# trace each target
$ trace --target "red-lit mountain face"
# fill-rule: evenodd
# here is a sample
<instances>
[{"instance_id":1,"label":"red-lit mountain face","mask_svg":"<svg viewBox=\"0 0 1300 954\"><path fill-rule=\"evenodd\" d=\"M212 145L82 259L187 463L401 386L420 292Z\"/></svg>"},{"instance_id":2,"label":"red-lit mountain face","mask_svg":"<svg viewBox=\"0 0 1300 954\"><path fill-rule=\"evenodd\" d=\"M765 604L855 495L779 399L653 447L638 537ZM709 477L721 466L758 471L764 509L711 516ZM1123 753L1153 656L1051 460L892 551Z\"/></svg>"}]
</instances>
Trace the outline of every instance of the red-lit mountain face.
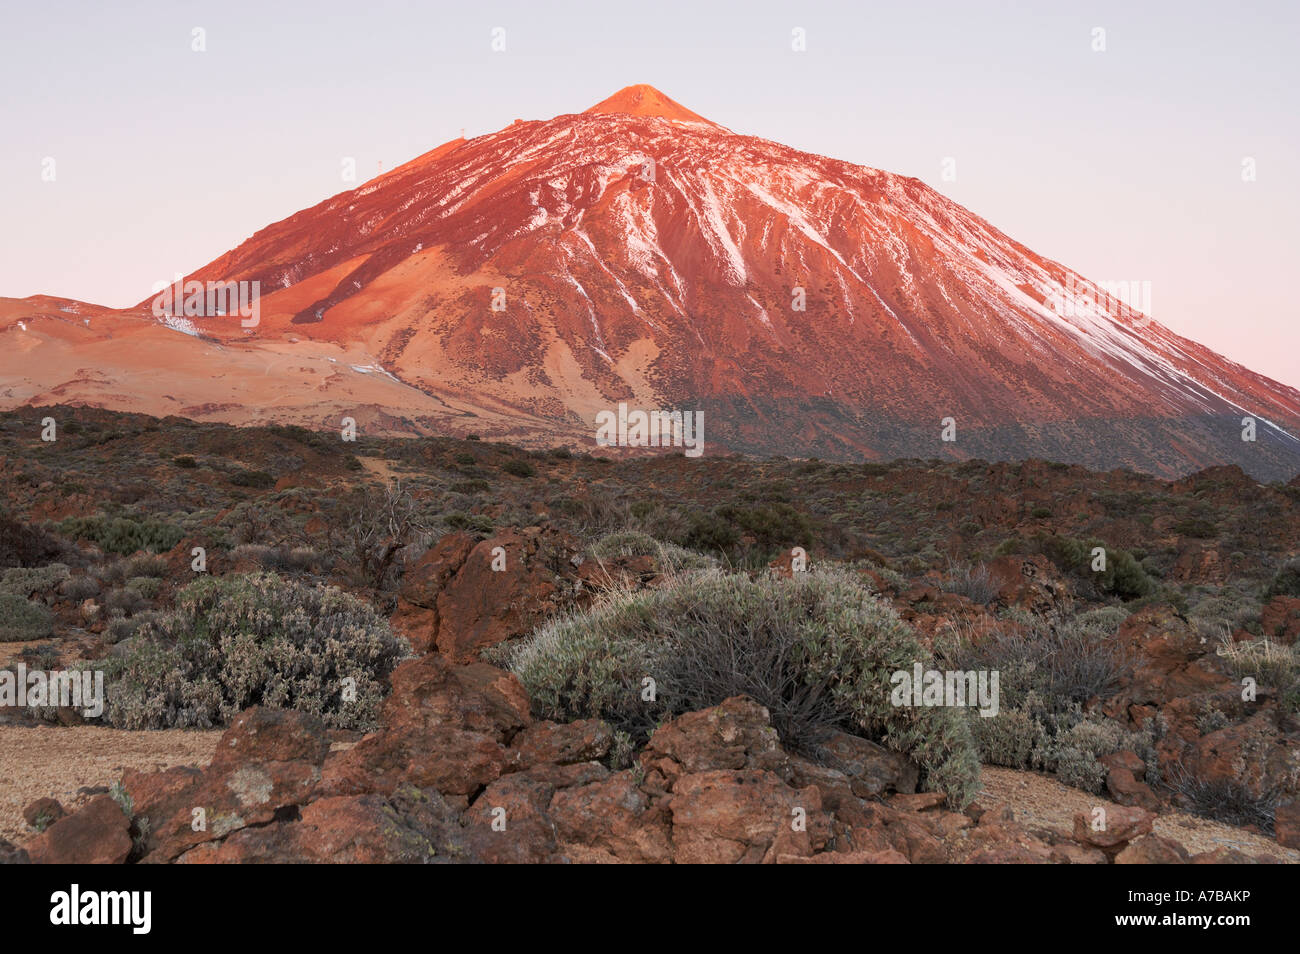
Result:
<instances>
[{"instance_id":1,"label":"red-lit mountain face","mask_svg":"<svg viewBox=\"0 0 1300 954\"><path fill-rule=\"evenodd\" d=\"M818 156L716 126L650 87L631 87L583 113L515 123L497 133L447 143L375 180L274 224L190 276L193 280L260 280L263 295L257 341L361 350L400 381L458 410L453 429L511 435L592 444L595 414L618 404L703 411L706 448L826 457L1040 457L1171 474L1234 461L1260 476L1291 476L1300 463L1300 392L1264 378L1116 304L1087 280L1037 255L918 180ZM230 342L247 336L236 320L196 319L202 333ZM1242 441L1242 417L1257 417L1257 441ZM954 418L956 442L941 442L941 420Z\"/></svg>"}]
</instances>

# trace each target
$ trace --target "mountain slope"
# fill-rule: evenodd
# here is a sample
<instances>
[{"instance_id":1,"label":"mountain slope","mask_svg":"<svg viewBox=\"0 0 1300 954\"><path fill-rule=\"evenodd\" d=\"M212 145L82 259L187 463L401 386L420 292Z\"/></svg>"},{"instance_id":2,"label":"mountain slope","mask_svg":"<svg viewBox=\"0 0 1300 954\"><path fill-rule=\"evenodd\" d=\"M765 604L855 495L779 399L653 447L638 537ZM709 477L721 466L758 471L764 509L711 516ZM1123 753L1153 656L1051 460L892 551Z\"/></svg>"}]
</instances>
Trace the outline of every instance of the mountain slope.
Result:
<instances>
[{"instance_id":1,"label":"mountain slope","mask_svg":"<svg viewBox=\"0 0 1300 954\"><path fill-rule=\"evenodd\" d=\"M1291 476L1300 464L1300 393L1247 370L1119 305L1079 275L1039 256L916 179L816 156L761 139L733 134L648 87L629 87L583 113L514 124L494 134L450 142L362 186L270 226L189 277L200 280L258 280L263 290L260 343L289 340L364 351L388 372L427 395L496 414L550 422L555 433L590 443L595 413L617 404L704 410L709 445L747 451L822 456L1045 456L1104 468L1123 465L1168 475L1233 461L1262 476ZM226 341L247 337L236 322L221 317L194 321L203 334ZM1241 418L1259 417L1257 442L1241 441ZM957 422L957 442L940 441L941 418Z\"/></svg>"}]
</instances>

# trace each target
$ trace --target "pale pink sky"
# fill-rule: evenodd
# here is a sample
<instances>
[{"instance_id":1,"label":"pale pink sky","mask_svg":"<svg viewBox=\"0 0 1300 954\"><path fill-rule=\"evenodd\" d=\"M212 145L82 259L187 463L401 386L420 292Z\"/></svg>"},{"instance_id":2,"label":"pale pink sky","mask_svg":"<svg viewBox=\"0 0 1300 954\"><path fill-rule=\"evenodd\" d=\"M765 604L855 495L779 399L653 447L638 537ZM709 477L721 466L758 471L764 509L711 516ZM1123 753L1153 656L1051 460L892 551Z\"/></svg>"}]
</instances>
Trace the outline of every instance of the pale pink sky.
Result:
<instances>
[{"instance_id":1,"label":"pale pink sky","mask_svg":"<svg viewBox=\"0 0 1300 954\"><path fill-rule=\"evenodd\" d=\"M1004 3L713 2L670 0L651 4L479 2L474 4L336 0L307 3L191 2L7 4L0 16L0 122L6 145L0 156L0 297L47 293L120 306L144 299L154 282L205 263L266 225L342 190L340 158L355 156L362 179L456 136L489 133L517 117L542 118L583 109L626 84L647 82L717 123L805 150L920 177L1031 248L1098 281L1149 281L1155 319L1291 386L1300 386L1300 309L1289 287L1300 247L1300 60L1293 49L1300 22L1297 3L1098 2ZM506 29L506 51L491 51L491 30ZM790 49L795 27L806 30L806 52ZM195 27L205 30L206 52L191 50ZM55 181L41 180L45 157L55 159ZM1242 162L1254 159L1257 180L1242 181ZM955 159L956 180L943 179L944 159ZM1094 51L1094 29L1105 29L1105 51Z\"/></svg>"}]
</instances>

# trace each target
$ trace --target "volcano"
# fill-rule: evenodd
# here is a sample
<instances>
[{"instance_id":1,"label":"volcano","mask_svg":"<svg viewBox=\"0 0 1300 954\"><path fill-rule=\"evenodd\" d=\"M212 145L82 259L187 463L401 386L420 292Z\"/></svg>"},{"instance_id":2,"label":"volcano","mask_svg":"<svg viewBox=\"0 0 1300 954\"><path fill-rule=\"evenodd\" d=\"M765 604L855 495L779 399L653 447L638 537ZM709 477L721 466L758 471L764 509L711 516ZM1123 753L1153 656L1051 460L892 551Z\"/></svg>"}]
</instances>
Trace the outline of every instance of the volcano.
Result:
<instances>
[{"instance_id":1,"label":"volcano","mask_svg":"<svg viewBox=\"0 0 1300 954\"><path fill-rule=\"evenodd\" d=\"M363 401L383 430L439 430L592 448L595 416L619 404L702 413L711 450L838 459L1042 457L1105 469L1123 466L1167 476L1234 462L1261 479L1290 478L1300 467L1300 394L1174 333L1064 266L1045 259L917 179L832 159L730 131L648 86L632 86L579 113L515 123L495 133L449 142L369 182L274 224L186 277L191 281L259 282L261 319L253 330L223 315L188 317L184 333L163 329L175 357L160 358L156 375L116 376L82 396L77 355L100 326L121 337L123 323L152 322L149 303L87 321L46 299L9 300L0 311L3 334L26 337L13 370L26 384L1 390L10 402L77 401L113 406L137 386L166 391L168 412L233 420L273 418L334 427L348 400ZM270 404L219 399L185 403L196 379L220 375L237 395L240 374L283 380L248 355L273 352L295 362L332 361L330 399L312 374L291 375ZM80 326L56 336L49 321ZM185 375L166 380L167 368L181 365ZM368 373L384 387L353 380Z\"/></svg>"}]
</instances>

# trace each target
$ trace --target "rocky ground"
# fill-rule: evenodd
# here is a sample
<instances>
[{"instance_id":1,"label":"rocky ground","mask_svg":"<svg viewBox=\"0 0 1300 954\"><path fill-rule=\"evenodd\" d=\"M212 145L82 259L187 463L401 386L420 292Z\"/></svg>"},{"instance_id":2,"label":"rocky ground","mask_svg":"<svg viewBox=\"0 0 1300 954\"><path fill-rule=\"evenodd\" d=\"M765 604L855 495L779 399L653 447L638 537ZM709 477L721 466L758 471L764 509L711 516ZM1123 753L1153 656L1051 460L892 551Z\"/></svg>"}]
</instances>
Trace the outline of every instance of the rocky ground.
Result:
<instances>
[{"instance_id":1,"label":"rocky ground","mask_svg":"<svg viewBox=\"0 0 1300 954\"><path fill-rule=\"evenodd\" d=\"M963 812L946 810L941 795L914 792L915 772L897 755L851 735L835 740L835 768L785 752L762 707L741 696L674 720L656 731L631 768L612 770L602 763L614 740L606 725L593 720L561 725L531 719L528 699L514 676L484 664L455 665L434 654L402 664L385 708L385 728L350 746L333 747L319 719L293 711L256 709L243 713L223 735L208 766L125 771L120 792L95 796L10 854L40 862L321 862L954 863L1235 863L1295 861L1295 856L1219 827L1181 839L1152 812L1072 793L1049 810L1046 798L1025 798L1025 779L994 773L986 792ZM1099 806L1105 810L1105 825L1092 824Z\"/></svg>"},{"instance_id":2,"label":"rocky ground","mask_svg":"<svg viewBox=\"0 0 1300 954\"><path fill-rule=\"evenodd\" d=\"M305 591L329 584L358 599L408 647L372 732L330 728L313 716L251 705L215 731L124 731L61 709L51 719L8 707L0 712L0 854L12 860L197 861L282 860L1079 862L1297 861L1300 847L1300 578L1292 569L1300 542L1300 483L1262 485L1227 467L1168 482L1120 471L1102 475L1041 461L832 465L821 462L657 459L619 463L566 453L536 454L474 440L366 441L345 448L311 431L226 428L59 408L74 417L59 444L45 447L31 434L37 412L0 417L0 596L45 628L0 636L0 666L55 667L126 659L192 580L192 547L207 549L207 576L228 581L271 570ZM662 588L684 564L727 565L742 574L792 576L797 546L812 565L846 567L901 619L929 653L956 639L968 650L1065 633L1092 640L1076 661L1081 668L1123 657L1104 688L1065 699L1103 740L1040 773L1041 764L998 738L983 741L983 789L960 811L930 791L907 756L839 731L815 759L781 741L762 705L737 697L677 714L634 741L598 717L549 721L495 651L526 639L549 620L586 609L610 585L632 594ZM1072 560L1100 540L1125 570L1103 580ZM400 480L410 520L398 530L378 488ZM611 545L629 526L638 549Z\"/></svg>"},{"instance_id":3,"label":"rocky ground","mask_svg":"<svg viewBox=\"0 0 1300 954\"><path fill-rule=\"evenodd\" d=\"M222 731L121 731L85 726L56 729L0 728L0 777L6 780L0 790L0 838L17 844L32 837L32 827L23 816L25 809L55 799L63 810L74 812L104 793L127 772L148 773L183 767L195 768L209 764ZM1038 773L986 766L978 805L999 814L1010 810L1013 819L1029 830L1053 833L1048 837L1057 840L1071 836L1075 814L1115 804L1108 798L1073 789ZM1253 857L1272 857L1283 863L1300 863L1300 851L1284 848L1257 833L1176 812L1161 812L1154 818L1153 833L1182 846L1190 855L1229 850ZM334 742L331 751L345 751L352 743Z\"/></svg>"}]
</instances>

